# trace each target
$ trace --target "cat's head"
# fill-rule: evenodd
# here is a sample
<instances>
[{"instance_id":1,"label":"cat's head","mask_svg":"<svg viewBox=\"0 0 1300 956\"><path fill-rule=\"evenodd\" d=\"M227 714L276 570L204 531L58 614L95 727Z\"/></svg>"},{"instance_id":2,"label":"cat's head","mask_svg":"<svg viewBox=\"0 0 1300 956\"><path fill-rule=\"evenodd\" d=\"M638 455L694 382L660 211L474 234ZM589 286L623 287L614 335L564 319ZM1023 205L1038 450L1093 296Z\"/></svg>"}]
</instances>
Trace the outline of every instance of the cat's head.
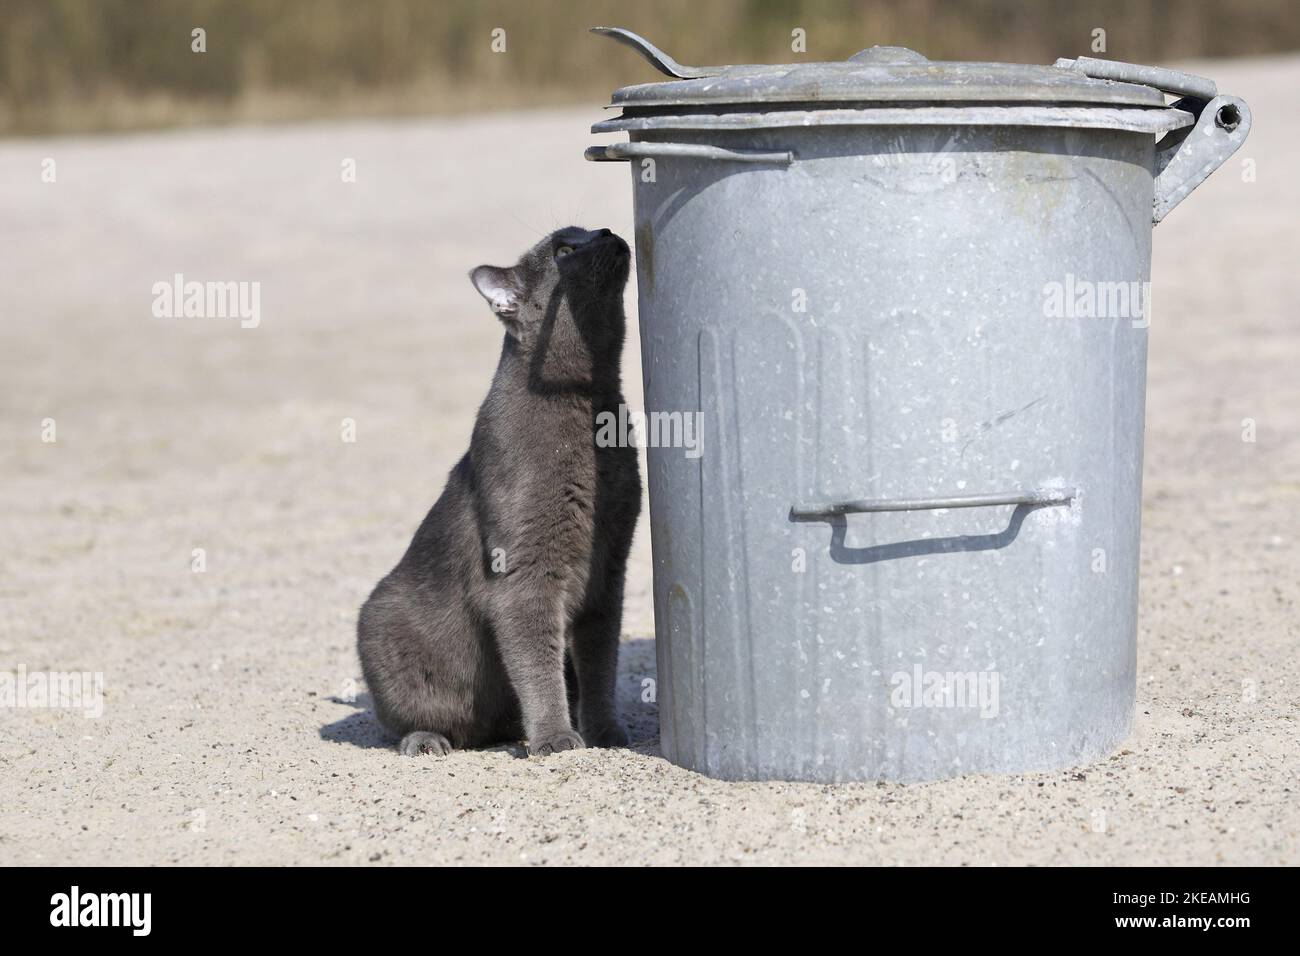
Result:
<instances>
[{"instance_id":1,"label":"cat's head","mask_svg":"<svg viewBox=\"0 0 1300 956\"><path fill-rule=\"evenodd\" d=\"M621 297L629 274L630 252L626 242L608 229L588 230L572 225L551 233L525 253L513 267L482 265L470 273L471 281L506 327L507 332L527 350L543 342L550 348L565 349L579 342L594 359L611 348L621 349L624 323Z\"/></svg>"}]
</instances>

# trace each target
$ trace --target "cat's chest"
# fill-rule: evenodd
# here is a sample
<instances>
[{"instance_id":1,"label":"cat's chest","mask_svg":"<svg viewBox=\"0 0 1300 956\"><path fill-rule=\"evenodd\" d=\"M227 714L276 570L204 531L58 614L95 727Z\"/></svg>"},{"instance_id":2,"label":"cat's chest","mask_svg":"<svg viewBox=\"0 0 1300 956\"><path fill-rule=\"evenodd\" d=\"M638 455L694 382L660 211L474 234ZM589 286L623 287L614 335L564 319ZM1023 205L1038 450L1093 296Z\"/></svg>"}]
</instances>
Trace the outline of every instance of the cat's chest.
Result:
<instances>
[{"instance_id":1,"label":"cat's chest","mask_svg":"<svg viewBox=\"0 0 1300 956\"><path fill-rule=\"evenodd\" d=\"M576 441L557 443L541 453L544 460L539 462L534 477L534 493L539 500L560 504L567 511L578 518L593 515L601 481L597 452L588 438L587 442Z\"/></svg>"},{"instance_id":2,"label":"cat's chest","mask_svg":"<svg viewBox=\"0 0 1300 956\"><path fill-rule=\"evenodd\" d=\"M635 483L636 452L634 447L601 447L589 432L579 437L534 448L527 497L537 509L548 513L557 528L566 527L584 536L600 533L598 515L607 514L614 501L626 495L625 489Z\"/></svg>"},{"instance_id":3,"label":"cat's chest","mask_svg":"<svg viewBox=\"0 0 1300 956\"><path fill-rule=\"evenodd\" d=\"M516 418L511 450L514 484L512 499L539 519L533 526L564 530L569 527L588 534L594 530L595 517L603 501L608 503L613 489L624 484L621 473L629 468L635 470L635 448L611 441L594 424L600 420L599 411L608 403L584 403L537 408L531 421Z\"/></svg>"}]
</instances>

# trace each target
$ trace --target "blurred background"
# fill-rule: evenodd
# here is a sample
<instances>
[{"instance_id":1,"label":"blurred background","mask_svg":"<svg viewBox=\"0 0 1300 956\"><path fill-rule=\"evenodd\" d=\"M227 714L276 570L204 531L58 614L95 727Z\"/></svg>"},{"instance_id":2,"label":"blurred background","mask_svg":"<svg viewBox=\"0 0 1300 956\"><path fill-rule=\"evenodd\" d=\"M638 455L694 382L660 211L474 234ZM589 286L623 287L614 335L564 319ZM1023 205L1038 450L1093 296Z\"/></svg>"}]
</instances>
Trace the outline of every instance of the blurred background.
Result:
<instances>
[{"instance_id":1,"label":"blurred background","mask_svg":"<svg viewBox=\"0 0 1300 956\"><path fill-rule=\"evenodd\" d=\"M1088 54L1144 62L1281 52L1300 48L1300 23L1295 0L1050 0L1026 3L1021 0L662 0L632 4L617 0L247 0L5 0L0 5L0 136L354 116L390 116L603 101L612 87L658 77L631 53L583 32L592 25L619 25L642 33L682 62L702 64L842 58L872 44L907 45L934 59L975 59L1051 63L1056 57ZM806 52L791 52L791 30L806 31ZM191 32L205 29L206 53L191 52ZM1094 46L1094 30L1105 30L1105 50Z\"/></svg>"}]
</instances>

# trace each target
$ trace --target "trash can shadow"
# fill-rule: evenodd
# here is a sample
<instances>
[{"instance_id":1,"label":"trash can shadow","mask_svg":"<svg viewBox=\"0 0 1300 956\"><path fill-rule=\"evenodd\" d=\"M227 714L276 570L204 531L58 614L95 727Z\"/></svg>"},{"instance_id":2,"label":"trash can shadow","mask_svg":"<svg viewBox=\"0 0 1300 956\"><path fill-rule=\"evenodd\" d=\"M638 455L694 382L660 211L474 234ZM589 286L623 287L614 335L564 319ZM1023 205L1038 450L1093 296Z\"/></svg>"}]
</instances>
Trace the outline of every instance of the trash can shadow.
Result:
<instances>
[{"instance_id":1,"label":"trash can shadow","mask_svg":"<svg viewBox=\"0 0 1300 956\"><path fill-rule=\"evenodd\" d=\"M972 535L958 535L939 538L914 539L864 547L847 546L847 517L842 515L824 519L831 527L830 556L836 564L861 565L903 558L949 553L994 550L1006 547L1015 541L1026 517L1031 511L1048 506L1044 504L1022 504L1015 507L1005 528L995 533Z\"/></svg>"}]
</instances>

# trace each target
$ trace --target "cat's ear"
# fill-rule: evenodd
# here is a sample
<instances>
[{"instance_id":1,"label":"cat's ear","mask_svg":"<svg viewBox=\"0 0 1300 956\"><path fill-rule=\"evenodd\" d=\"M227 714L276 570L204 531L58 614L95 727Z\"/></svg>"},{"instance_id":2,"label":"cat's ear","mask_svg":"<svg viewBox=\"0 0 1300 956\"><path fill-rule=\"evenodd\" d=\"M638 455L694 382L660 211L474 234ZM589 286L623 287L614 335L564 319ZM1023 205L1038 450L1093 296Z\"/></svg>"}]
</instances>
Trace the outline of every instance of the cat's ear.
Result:
<instances>
[{"instance_id":1,"label":"cat's ear","mask_svg":"<svg viewBox=\"0 0 1300 956\"><path fill-rule=\"evenodd\" d=\"M470 277L474 286L490 305L494 313L503 318L514 318L518 313L523 296L523 292L514 269L483 265L471 270Z\"/></svg>"}]
</instances>

